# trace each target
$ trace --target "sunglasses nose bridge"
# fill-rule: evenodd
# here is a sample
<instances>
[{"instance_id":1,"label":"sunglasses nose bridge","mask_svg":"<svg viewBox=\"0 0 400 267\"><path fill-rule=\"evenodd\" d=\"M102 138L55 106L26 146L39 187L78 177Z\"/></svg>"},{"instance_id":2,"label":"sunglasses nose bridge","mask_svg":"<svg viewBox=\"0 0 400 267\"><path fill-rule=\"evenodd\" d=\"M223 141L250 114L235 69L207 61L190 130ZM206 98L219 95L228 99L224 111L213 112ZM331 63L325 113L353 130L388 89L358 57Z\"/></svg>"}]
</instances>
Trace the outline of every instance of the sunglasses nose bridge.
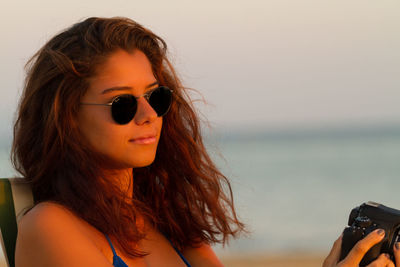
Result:
<instances>
[{"instance_id":1,"label":"sunglasses nose bridge","mask_svg":"<svg viewBox=\"0 0 400 267\"><path fill-rule=\"evenodd\" d=\"M152 92L150 93L146 93L138 96L134 96L134 97L136 100L137 102L141 97L142 99L142 97L146 99L146 100L148 103Z\"/></svg>"},{"instance_id":2,"label":"sunglasses nose bridge","mask_svg":"<svg viewBox=\"0 0 400 267\"><path fill-rule=\"evenodd\" d=\"M150 105L149 101L149 97L145 95L143 95L136 98L137 103L137 107L135 117L134 115L134 120L142 121L143 118L145 118L150 121L158 117L157 113L154 108ZM143 97L145 99L140 99Z\"/></svg>"}]
</instances>

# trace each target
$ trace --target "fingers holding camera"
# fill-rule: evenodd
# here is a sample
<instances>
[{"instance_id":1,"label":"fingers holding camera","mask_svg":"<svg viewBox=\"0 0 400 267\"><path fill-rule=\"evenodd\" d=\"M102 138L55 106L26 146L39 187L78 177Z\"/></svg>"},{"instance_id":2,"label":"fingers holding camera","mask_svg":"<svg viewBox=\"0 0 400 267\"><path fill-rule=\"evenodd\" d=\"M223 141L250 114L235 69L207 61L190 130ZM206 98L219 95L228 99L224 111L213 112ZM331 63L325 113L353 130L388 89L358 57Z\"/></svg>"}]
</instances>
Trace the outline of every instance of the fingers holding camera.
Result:
<instances>
[{"instance_id":1,"label":"fingers holding camera","mask_svg":"<svg viewBox=\"0 0 400 267\"><path fill-rule=\"evenodd\" d=\"M335 242L329 254L323 263L323 267L336 267L334 266L358 267L362 259L369 249L379 242L384 238L385 234L384 230L378 229L369 234L364 238L356 243L356 244L343 261L338 262L340 257L342 241L342 236L339 237ZM368 266L372 267L377 266L393 266L393 264L388 257L382 254L373 262ZM397 254L400 262L400 246ZM400 264L397 265L400 266Z\"/></svg>"},{"instance_id":2,"label":"fingers holding camera","mask_svg":"<svg viewBox=\"0 0 400 267\"><path fill-rule=\"evenodd\" d=\"M345 266L349 265L350 266L358 266L364 256L368 251L371 248L376 244L378 243L383 239L385 235L385 231L382 229L377 229L369 234L364 238L357 242L356 244L346 257L342 262L343 262ZM384 265L376 265L379 266L386 266ZM383 260L385 259L381 259L381 261Z\"/></svg>"}]
</instances>

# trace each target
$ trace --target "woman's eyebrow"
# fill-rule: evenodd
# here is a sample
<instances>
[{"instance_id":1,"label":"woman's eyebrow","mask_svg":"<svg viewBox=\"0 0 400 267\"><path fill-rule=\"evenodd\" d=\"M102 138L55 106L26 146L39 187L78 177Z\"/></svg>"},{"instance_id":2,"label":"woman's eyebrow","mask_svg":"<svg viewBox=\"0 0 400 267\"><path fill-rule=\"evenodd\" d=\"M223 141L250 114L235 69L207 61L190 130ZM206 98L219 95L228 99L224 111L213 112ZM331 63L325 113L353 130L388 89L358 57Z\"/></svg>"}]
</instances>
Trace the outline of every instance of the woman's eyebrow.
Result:
<instances>
[{"instance_id":1,"label":"woman's eyebrow","mask_svg":"<svg viewBox=\"0 0 400 267\"><path fill-rule=\"evenodd\" d=\"M101 94L103 95L114 91L128 90L132 89L132 87L126 86L115 86L117 87L113 87L103 90ZM146 86L145 89L148 89L156 85L160 85L159 84L156 80L156 82L154 82Z\"/></svg>"}]
</instances>

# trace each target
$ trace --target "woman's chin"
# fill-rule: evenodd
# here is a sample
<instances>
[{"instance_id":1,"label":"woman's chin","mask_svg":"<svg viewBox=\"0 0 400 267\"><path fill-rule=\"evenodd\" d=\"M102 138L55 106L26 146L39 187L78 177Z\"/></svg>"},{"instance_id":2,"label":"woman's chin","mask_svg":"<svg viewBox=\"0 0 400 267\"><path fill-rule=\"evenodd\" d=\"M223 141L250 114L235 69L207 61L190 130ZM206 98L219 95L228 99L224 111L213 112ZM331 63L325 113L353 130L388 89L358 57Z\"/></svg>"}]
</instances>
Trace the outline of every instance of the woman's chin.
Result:
<instances>
[{"instance_id":1,"label":"woman's chin","mask_svg":"<svg viewBox=\"0 0 400 267\"><path fill-rule=\"evenodd\" d=\"M155 158L156 157L152 157L152 158L145 159L143 158L140 160L136 160L129 163L128 164L129 167L132 168L139 168L146 167L150 165L154 162Z\"/></svg>"},{"instance_id":2,"label":"woman's chin","mask_svg":"<svg viewBox=\"0 0 400 267\"><path fill-rule=\"evenodd\" d=\"M142 158L139 160L137 159L121 161L111 160L111 159L104 165L106 166L105 169L110 169L116 170L121 169L126 169L139 168L146 167L150 165L154 162L155 157L151 157L149 158Z\"/></svg>"}]
</instances>

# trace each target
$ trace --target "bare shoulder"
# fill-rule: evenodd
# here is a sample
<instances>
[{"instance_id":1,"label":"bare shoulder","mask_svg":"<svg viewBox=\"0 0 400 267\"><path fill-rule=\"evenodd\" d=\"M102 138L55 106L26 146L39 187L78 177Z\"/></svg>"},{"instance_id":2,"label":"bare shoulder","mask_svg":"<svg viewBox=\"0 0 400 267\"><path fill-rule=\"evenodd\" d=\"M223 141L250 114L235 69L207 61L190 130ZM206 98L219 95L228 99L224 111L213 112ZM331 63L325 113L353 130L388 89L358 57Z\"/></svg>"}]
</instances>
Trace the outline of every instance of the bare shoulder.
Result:
<instances>
[{"instance_id":1,"label":"bare shoulder","mask_svg":"<svg viewBox=\"0 0 400 267\"><path fill-rule=\"evenodd\" d=\"M65 207L61 205L54 202L42 202L35 206L24 215L18 223L18 227L29 228L36 226L42 226L50 223L56 221L64 222L65 218L68 220L64 223L73 223L75 219L73 213L71 212Z\"/></svg>"},{"instance_id":2,"label":"bare shoulder","mask_svg":"<svg viewBox=\"0 0 400 267\"><path fill-rule=\"evenodd\" d=\"M16 248L16 267L35 266L82 266L86 265L91 266L112 266L101 252L82 230L82 225L79 218L66 208L56 203L50 202L44 202L37 205L21 218L18 224L18 232Z\"/></svg>"},{"instance_id":3,"label":"bare shoulder","mask_svg":"<svg viewBox=\"0 0 400 267\"><path fill-rule=\"evenodd\" d=\"M209 267L223 267L223 265L213 250L211 246L205 243L202 243L199 247L191 248L186 248L183 252L185 259L186 257L191 264L192 262L194 266Z\"/></svg>"}]
</instances>

